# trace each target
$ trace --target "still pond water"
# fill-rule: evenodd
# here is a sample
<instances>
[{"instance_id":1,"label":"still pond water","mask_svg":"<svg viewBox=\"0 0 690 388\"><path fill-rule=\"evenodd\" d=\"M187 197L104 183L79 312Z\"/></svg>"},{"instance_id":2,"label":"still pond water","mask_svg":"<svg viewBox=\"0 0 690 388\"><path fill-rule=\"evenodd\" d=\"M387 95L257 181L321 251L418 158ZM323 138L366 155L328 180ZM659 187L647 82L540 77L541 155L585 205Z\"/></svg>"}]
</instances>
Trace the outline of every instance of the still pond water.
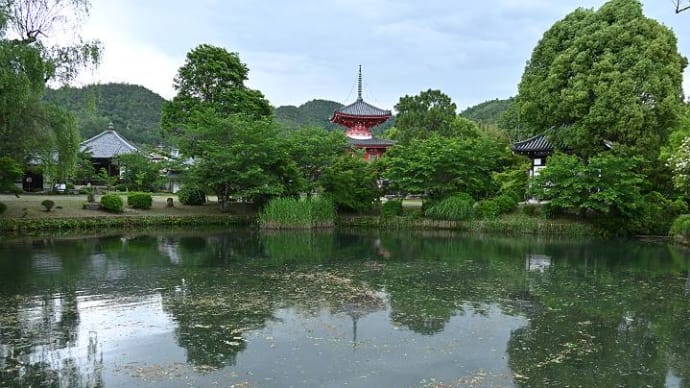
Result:
<instances>
[{"instance_id":1,"label":"still pond water","mask_svg":"<svg viewBox=\"0 0 690 388\"><path fill-rule=\"evenodd\" d=\"M0 242L0 387L52 386L57 387L184 387L193 386L286 387L321 386L334 387L603 386L690 387L690 278L688 253L666 245L631 242L565 241L468 237L450 233L388 233L353 231L318 233L263 233L241 230L199 232L161 231L93 237L30 239Z\"/></svg>"}]
</instances>

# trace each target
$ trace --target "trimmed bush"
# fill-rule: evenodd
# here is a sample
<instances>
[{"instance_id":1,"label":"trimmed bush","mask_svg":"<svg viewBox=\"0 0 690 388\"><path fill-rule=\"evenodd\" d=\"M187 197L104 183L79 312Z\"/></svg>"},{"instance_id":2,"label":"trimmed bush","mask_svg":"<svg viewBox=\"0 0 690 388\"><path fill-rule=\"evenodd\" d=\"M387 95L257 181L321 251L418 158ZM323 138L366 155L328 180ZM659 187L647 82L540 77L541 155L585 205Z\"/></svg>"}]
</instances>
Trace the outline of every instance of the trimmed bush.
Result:
<instances>
[{"instance_id":1,"label":"trimmed bush","mask_svg":"<svg viewBox=\"0 0 690 388\"><path fill-rule=\"evenodd\" d=\"M180 202L184 205L192 205L194 206L199 205L203 205L206 201L206 193L198 187L194 186L184 186L176 193Z\"/></svg>"},{"instance_id":2,"label":"trimmed bush","mask_svg":"<svg viewBox=\"0 0 690 388\"><path fill-rule=\"evenodd\" d=\"M425 216L433 219L442 220L468 220L474 217L474 210L473 206L475 201L469 194L463 193L459 193L433 204L426 209Z\"/></svg>"},{"instance_id":3,"label":"trimmed bush","mask_svg":"<svg viewBox=\"0 0 690 388\"><path fill-rule=\"evenodd\" d=\"M402 201L396 200L390 200L382 204L381 211L381 217L388 218L396 216L401 216L403 213L403 208Z\"/></svg>"},{"instance_id":4,"label":"trimmed bush","mask_svg":"<svg viewBox=\"0 0 690 388\"><path fill-rule=\"evenodd\" d=\"M7 209L7 205L1 202L0 203L0 214L3 214L6 210Z\"/></svg>"},{"instance_id":5,"label":"trimmed bush","mask_svg":"<svg viewBox=\"0 0 690 388\"><path fill-rule=\"evenodd\" d=\"M55 206L55 202L51 200L47 199L43 201L42 200L41 205L45 207L46 211L46 212L50 212L53 207Z\"/></svg>"},{"instance_id":6,"label":"trimmed bush","mask_svg":"<svg viewBox=\"0 0 690 388\"><path fill-rule=\"evenodd\" d=\"M495 198L495 200L499 208L501 214L505 214L510 213L517 209L518 202L514 196L508 193L504 193Z\"/></svg>"},{"instance_id":7,"label":"trimmed bush","mask_svg":"<svg viewBox=\"0 0 690 388\"><path fill-rule=\"evenodd\" d=\"M115 186L115 190L119 192L126 192L127 190L127 185L123 184L119 184Z\"/></svg>"},{"instance_id":8,"label":"trimmed bush","mask_svg":"<svg viewBox=\"0 0 690 388\"><path fill-rule=\"evenodd\" d=\"M102 209L108 212L115 213L123 213L123 202L120 196L115 194L108 194L101 197L101 201L100 201Z\"/></svg>"},{"instance_id":9,"label":"trimmed bush","mask_svg":"<svg viewBox=\"0 0 690 388\"><path fill-rule=\"evenodd\" d=\"M127 204L131 207L137 209L150 209L152 205L153 200L151 195L146 193L130 193L127 197Z\"/></svg>"}]
</instances>

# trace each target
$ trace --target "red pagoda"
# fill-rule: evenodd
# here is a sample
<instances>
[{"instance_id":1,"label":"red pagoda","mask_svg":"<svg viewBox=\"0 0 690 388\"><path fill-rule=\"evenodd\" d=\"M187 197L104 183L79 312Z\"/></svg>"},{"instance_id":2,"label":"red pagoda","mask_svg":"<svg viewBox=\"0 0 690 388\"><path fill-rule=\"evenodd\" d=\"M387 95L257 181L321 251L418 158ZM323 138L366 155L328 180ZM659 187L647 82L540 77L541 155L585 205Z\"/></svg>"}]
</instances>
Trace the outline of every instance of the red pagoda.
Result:
<instances>
[{"instance_id":1,"label":"red pagoda","mask_svg":"<svg viewBox=\"0 0 690 388\"><path fill-rule=\"evenodd\" d=\"M331 122L347 127L346 135L351 145L357 149L364 149L364 156L366 160L371 160L379 158L388 148L396 143L389 140L375 138L371 132L371 128L381 124L388 120L392 115L390 111L378 108L365 102L362 97L362 79L361 66L360 64L358 79L358 99L353 103L335 111L330 119Z\"/></svg>"}]
</instances>

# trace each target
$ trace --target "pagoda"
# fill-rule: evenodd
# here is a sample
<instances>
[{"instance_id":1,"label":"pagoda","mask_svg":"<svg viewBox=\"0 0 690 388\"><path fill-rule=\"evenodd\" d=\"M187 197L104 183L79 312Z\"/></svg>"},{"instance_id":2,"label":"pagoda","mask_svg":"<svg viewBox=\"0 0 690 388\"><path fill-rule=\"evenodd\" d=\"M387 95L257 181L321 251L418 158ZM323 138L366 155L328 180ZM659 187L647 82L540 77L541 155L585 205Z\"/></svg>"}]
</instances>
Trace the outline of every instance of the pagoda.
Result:
<instances>
[{"instance_id":1,"label":"pagoda","mask_svg":"<svg viewBox=\"0 0 690 388\"><path fill-rule=\"evenodd\" d=\"M365 102L362 97L362 73L360 64L358 79L358 96L355 102L340 109L335 111L330 119L331 122L341 125L347 128L346 136L350 144L356 149L364 149L364 159L369 160L377 159L390 147L396 143L393 141L375 138L372 134L371 128L381 124L388 120L392 116L391 111L378 108Z\"/></svg>"}]
</instances>

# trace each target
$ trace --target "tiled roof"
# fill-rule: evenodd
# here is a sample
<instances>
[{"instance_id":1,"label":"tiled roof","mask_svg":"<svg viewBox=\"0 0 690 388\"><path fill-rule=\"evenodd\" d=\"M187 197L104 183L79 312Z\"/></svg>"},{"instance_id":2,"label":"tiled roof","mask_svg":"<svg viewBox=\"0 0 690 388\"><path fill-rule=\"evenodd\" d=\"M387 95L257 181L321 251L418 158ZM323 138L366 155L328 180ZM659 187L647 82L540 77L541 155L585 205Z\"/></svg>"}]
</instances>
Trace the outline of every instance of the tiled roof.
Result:
<instances>
[{"instance_id":1,"label":"tiled roof","mask_svg":"<svg viewBox=\"0 0 690 388\"><path fill-rule=\"evenodd\" d=\"M347 137L347 139L350 144L355 146L366 147L388 147L396 144L395 141L383 139L376 138L364 139L356 139Z\"/></svg>"},{"instance_id":2,"label":"tiled roof","mask_svg":"<svg viewBox=\"0 0 690 388\"><path fill-rule=\"evenodd\" d=\"M554 149L553 145L549 142L544 134L540 134L525 140L514 143L511 147L514 152L521 153L549 152L552 152Z\"/></svg>"},{"instance_id":3,"label":"tiled roof","mask_svg":"<svg viewBox=\"0 0 690 388\"><path fill-rule=\"evenodd\" d=\"M354 103L344 107L336 111L334 115L338 113L347 115L356 116L370 116L391 117L391 111L378 108L363 101L364 99L358 98Z\"/></svg>"},{"instance_id":4,"label":"tiled roof","mask_svg":"<svg viewBox=\"0 0 690 388\"><path fill-rule=\"evenodd\" d=\"M113 129L110 128L81 143L80 144L80 151L89 151L92 155L93 158L111 158L121 154L124 154L138 152L138 149L120 135Z\"/></svg>"}]
</instances>

